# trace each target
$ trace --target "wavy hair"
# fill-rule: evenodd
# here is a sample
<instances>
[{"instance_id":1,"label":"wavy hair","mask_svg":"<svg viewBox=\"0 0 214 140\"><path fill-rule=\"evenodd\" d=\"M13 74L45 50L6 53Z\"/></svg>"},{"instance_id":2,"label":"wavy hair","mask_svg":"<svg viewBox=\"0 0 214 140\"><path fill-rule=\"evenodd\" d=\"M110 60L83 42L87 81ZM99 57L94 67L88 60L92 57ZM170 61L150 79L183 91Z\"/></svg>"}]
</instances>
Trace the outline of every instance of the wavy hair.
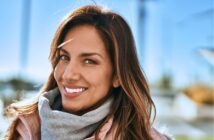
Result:
<instances>
[{"instance_id":1,"label":"wavy hair","mask_svg":"<svg viewBox=\"0 0 214 140\"><path fill-rule=\"evenodd\" d=\"M115 97L115 98L111 112L107 117L108 118L114 115L114 123L118 124L115 139L130 140L136 139L145 140L149 140L153 138L150 136L151 124L151 115L153 108L155 113L155 107L150 95L149 88L146 80L137 57L136 49L133 36L130 28L126 21L118 14L98 6L93 6L89 5L87 6L83 6L75 10L71 13L62 21L57 30L53 39L51 46L50 54L49 58L52 65L52 71L47 81L43 86L41 94L46 91L48 91L58 86L54 78L54 69L58 62L57 47L63 42L65 37L69 30L76 26L87 25L94 26L105 44L107 50L109 54L113 66L114 74L116 74L119 79L120 83L120 87L113 89L112 93ZM16 111L21 114L28 114L36 111L37 109L38 98L36 98L35 101L28 105L20 107L16 107ZM96 132L96 136L99 131L99 128Z\"/></svg>"}]
</instances>

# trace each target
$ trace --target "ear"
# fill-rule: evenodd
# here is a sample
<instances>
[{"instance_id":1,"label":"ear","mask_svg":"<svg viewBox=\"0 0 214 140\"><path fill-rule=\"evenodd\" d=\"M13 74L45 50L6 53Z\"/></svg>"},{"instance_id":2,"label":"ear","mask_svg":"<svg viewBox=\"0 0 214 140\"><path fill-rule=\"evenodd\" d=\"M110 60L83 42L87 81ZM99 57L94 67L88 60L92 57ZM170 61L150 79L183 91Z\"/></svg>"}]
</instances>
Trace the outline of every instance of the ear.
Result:
<instances>
[{"instance_id":1,"label":"ear","mask_svg":"<svg viewBox=\"0 0 214 140\"><path fill-rule=\"evenodd\" d=\"M112 83L114 88L116 88L120 86L120 82L118 76L116 74L113 78L113 83Z\"/></svg>"}]
</instances>

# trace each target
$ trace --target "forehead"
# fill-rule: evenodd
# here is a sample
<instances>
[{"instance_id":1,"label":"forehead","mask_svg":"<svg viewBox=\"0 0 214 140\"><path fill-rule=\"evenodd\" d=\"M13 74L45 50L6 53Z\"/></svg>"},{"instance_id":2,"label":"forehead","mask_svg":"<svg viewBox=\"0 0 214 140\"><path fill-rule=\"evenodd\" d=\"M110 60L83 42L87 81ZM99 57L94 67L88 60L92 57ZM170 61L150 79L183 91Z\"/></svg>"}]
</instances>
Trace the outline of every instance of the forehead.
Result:
<instances>
[{"instance_id":1,"label":"forehead","mask_svg":"<svg viewBox=\"0 0 214 140\"><path fill-rule=\"evenodd\" d=\"M63 41L58 47L58 48L62 48L67 50L71 50L75 49L75 48L79 50L90 51L98 51L101 53L107 53L106 46L106 45L97 29L93 26L89 25L79 25L70 29L65 36L65 37Z\"/></svg>"}]
</instances>

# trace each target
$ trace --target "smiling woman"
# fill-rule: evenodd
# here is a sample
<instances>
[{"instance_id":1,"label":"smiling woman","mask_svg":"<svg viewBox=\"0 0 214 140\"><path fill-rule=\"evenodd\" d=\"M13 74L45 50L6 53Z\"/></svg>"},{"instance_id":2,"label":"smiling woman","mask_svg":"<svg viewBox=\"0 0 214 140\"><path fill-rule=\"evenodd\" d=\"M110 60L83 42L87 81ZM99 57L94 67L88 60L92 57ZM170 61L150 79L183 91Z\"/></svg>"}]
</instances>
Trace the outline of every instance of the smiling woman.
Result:
<instances>
[{"instance_id":1,"label":"smiling woman","mask_svg":"<svg viewBox=\"0 0 214 140\"><path fill-rule=\"evenodd\" d=\"M55 78L62 97L62 103L63 107L66 111L71 112L78 115L83 114L89 111L89 110L93 110L94 106L100 106L105 99L108 98L109 89L112 87L116 88L119 86L118 79L114 78L112 64L104 43L100 37L95 27L88 25L83 25L75 27L69 31L65 37L64 42L68 42L59 48L59 61L55 68ZM72 40L69 42L67 41Z\"/></svg>"},{"instance_id":2,"label":"smiling woman","mask_svg":"<svg viewBox=\"0 0 214 140\"><path fill-rule=\"evenodd\" d=\"M80 140L84 139L91 140L99 139L104 140L113 140L117 139L122 140L164 140L169 138L153 129L150 121L151 117L151 113L154 106L153 102L150 96L149 89L147 83L140 67L136 53L134 41L131 30L125 20L119 15L111 11L104 10L101 6L83 6L68 15L68 17L62 21L55 34L52 44L50 54L50 59L52 66L52 71L47 81L44 85L40 94L34 101L29 104L22 106L13 103L7 111L15 116L9 128L5 138L10 140L14 139L35 140L42 139L46 140L57 139L64 140L71 139Z\"/></svg>"}]
</instances>

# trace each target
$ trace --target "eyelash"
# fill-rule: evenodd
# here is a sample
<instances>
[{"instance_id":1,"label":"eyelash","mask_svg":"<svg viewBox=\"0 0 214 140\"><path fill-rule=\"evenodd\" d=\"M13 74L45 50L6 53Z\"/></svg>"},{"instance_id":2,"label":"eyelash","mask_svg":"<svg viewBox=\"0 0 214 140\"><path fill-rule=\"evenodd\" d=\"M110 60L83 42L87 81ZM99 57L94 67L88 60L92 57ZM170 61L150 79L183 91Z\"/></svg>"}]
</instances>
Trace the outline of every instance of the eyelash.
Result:
<instances>
[{"instance_id":1,"label":"eyelash","mask_svg":"<svg viewBox=\"0 0 214 140\"><path fill-rule=\"evenodd\" d=\"M90 59L85 59L84 58L83 63L88 64L96 64L98 63L94 60ZM59 56L59 60L64 61L69 61L70 60L68 56L63 54Z\"/></svg>"},{"instance_id":2,"label":"eyelash","mask_svg":"<svg viewBox=\"0 0 214 140\"><path fill-rule=\"evenodd\" d=\"M63 61L68 60L69 60L69 57L66 55L63 54L59 56L59 59Z\"/></svg>"},{"instance_id":3,"label":"eyelash","mask_svg":"<svg viewBox=\"0 0 214 140\"><path fill-rule=\"evenodd\" d=\"M85 59L84 62L86 64L96 64L98 63L94 60L90 59Z\"/></svg>"}]
</instances>

